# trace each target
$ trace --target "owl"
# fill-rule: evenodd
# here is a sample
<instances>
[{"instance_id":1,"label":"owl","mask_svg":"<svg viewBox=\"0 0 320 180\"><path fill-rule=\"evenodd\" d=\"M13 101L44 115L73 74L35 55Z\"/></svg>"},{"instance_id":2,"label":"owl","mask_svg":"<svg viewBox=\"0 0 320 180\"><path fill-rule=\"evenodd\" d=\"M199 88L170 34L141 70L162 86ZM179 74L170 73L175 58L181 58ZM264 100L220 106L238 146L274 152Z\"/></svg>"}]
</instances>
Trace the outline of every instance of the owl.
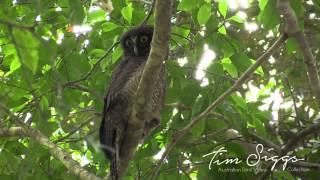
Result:
<instances>
[{"instance_id":1,"label":"owl","mask_svg":"<svg viewBox=\"0 0 320 180\"><path fill-rule=\"evenodd\" d=\"M134 28L123 34L120 40L120 43L123 50L123 56L113 73L111 78L111 82L108 88L104 101L103 118L100 127L100 143L106 157L110 162L110 171L112 179L118 179L118 163L121 158L122 154L126 153L126 149L121 149L124 145L124 138L127 132L128 122L130 119L130 109L133 104L136 91L137 91L141 76L150 51L153 32L153 27L149 26L140 26ZM148 118L144 120L144 131L141 135L141 139L148 135L153 129L159 125L160 121L160 112L163 106L166 86L165 80L164 63L161 68L155 84L150 102L147 102L147 109L150 114Z\"/></svg>"}]
</instances>

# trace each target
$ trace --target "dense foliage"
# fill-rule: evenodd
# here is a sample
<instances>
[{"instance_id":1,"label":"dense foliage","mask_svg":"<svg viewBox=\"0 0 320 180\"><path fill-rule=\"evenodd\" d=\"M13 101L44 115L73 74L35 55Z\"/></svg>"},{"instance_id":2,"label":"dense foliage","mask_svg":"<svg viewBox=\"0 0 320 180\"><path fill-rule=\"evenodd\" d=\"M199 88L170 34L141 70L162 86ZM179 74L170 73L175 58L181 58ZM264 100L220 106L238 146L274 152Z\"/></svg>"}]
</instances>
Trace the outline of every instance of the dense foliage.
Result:
<instances>
[{"instance_id":1,"label":"dense foliage","mask_svg":"<svg viewBox=\"0 0 320 180\"><path fill-rule=\"evenodd\" d=\"M139 25L146 17L152 5L152 1L136 0L112 0L113 10L101 8L96 0L0 0L0 103L29 126L39 130L53 142L66 151L87 170L101 177L107 175L109 165L99 148L98 133L105 90L110 81L110 76L122 53L117 43L121 34L133 26ZM161 125L139 148L128 169L125 179L148 179L165 146L171 141L173 133L187 125L192 117L197 116L231 86L272 44L285 29L276 6L276 0L219 0L181 0L173 2L172 24L169 57L166 63L166 70L168 87ZM211 158L202 156L224 146L229 151L220 158L235 157L245 159L250 151L243 143L253 144L260 143L255 136L278 145L285 144L298 132L315 123L319 115L319 102L315 99L311 90L302 53L296 41L290 37L269 59L250 76L250 80L242 85L207 116L197 123L183 139L177 143L161 167L159 179L245 179L257 176L257 171L222 172L220 168L253 169L258 167L249 167L244 160L241 164L213 165L208 169ZM40 144L32 138L20 137L0 137L0 179L78 179L65 166L50 153L48 148ZM319 69L320 61L320 0L291 0L290 4L298 18L299 27L304 31ZM289 170L272 172L272 176L278 178L285 177L289 178L305 176L309 179L315 179L319 175L320 151L320 137L311 133L300 141L292 155L305 159L309 166L290 164L294 166L307 168L307 171L294 172ZM0 109L0 128L20 126L5 111ZM268 168L264 161L260 168ZM153 15L147 23L153 24Z\"/></svg>"}]
</instances>

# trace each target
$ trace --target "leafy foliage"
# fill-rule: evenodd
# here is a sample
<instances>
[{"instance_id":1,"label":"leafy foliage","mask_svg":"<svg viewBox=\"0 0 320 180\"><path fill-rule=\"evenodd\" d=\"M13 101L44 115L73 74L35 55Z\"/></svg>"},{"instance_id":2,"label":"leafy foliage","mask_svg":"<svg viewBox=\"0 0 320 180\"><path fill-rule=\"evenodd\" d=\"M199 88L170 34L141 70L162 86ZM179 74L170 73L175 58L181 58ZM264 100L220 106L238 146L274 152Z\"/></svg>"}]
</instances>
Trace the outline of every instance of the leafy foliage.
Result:
<instances>
[{"instance_id":1,"label":"leafy foliage","mask_svg":"<svg viewBox=\"0 0 320 180\"><path fill-rule=\"evenodd\" d=\"M98 141L98 130L104 95L106 87L109 83L111 74L122 54L121 48L116 43L123 32L143 21L151 5L149 1L112 0L114 11L106 12L97 6L95 0L65 0L17 1L1 0L0 8L0 102L34 128L38 129L51 140L65 150L87 170L99 176L105 176L109 166L99 148ZM174 0L170 52L166 65L168 87L165 107L163 111L161 125L144 143L139 149L129 167L125 179L148 179L155 164L157 155L172 138L172 134L189 123L191 118L198 115L231 86L234 82L272 43L282 29L275 0L237 1L233 4L226 0L215 1L203 0ZM208 167L210 159L202 157L223 145L229 152L222 157L246 157L249 151L241 142L235 141L226 129L235 129L248 143L255 143L251 132L276 144L286 143L295 133L312 124L319 116L319 103L313 98L303 61L303 57L298 45L293 39L289 39L282 48L277 51L270 60L252 74L251 80L242 86L209 115L197 124L175 147L160 170L159 179L206 179L213 177L220 179L248 179L256 176L254 171L232 173L220 172L224 168L249 168L245 163ZM62 163L53 157L47 148L37 143L32 138L0 137L0 179L78 179L73 174L69 173ZM319 69L320 19L320 3L316 0L305 1L293 0L291 4L308 39ZM300 142L299 147L293 154L313 163L320 163L320 136L313 136ZM285 177L291 179L300 175L291 170L274 172L273 176L278 179ZM0 127L18 126L7 115L0 111ZM303 175L309 179L316 179L317 171L312 168ZM241 2L248 2L248 6L241 6ZM204 54L209 51L213 51L209 57ZM153 24L153 17L149 17L149 23ZM262 167L268 167L263 162Z\"/></svg>"}]
</instances>

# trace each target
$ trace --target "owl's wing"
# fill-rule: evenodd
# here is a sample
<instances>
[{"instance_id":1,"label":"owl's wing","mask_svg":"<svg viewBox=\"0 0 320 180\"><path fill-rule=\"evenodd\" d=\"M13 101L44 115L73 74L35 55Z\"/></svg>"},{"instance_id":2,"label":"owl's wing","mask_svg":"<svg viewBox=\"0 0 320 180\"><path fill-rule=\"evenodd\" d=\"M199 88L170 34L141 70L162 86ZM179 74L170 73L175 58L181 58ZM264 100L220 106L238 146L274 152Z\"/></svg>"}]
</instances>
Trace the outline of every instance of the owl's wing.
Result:
<instances>
[{"instance_id":1,"label":"owl's wing","mask_svg":"<svg viewBox=\"0 0 320 180\"><path fill-rule=\"evenodd\" d=\"M117 66L113 73L112 74L111 81L107 91L107 93L104 100L105 105L104 110L108 111L107 110L116 102L114 102L116 97L124 86L128 79L129 79L130 74L131 73L126 71L128 71L128 67L127 67L129 60L128 62L128 58L123 58Z\"/></svg>"},{"instance_id":2,"label":"owl's wing","mask_svg":"<svg viewBox=\"0 0 320 180\"><path fill-rule=\"evenodd\" d=\"M100 141L102 148L105 153L107 158L111 160L112 158L112 152L117 151L115 148L120 143L116 141L122 141L122 132L126 126L128 115L125 113L127 112L128 98L126 94L122 93L125 86L128 81L136 70L141 65L142 61L133 59L131 59L135 57L123 57L114 71L112 75L110 84L106 95L104 101L103 117L102 122L100 128Z\"/></svg>"},{"instance_id":3,"label":"owl's wing","mask_svg":"<svg viewBox=\"0 0 320 180\"><path fill-rule=\"evenodd\" d=\"M118 129L119 123L120 122L115 122L120 119L119 114L119 113L115 107L117 104L121 107L121 102L119 98L119 93L125 84L126 82L125 72L124 70L127 64L128 64L128 60L127 58L123 58L116 67L112 74L111 81L104 99L103 116L102 121L100 127L100 134L99 132L101 146L107 158L112 161L112 155L114 154L115 150L115 142L116 130Z\"/></svg>"}]
</instances>

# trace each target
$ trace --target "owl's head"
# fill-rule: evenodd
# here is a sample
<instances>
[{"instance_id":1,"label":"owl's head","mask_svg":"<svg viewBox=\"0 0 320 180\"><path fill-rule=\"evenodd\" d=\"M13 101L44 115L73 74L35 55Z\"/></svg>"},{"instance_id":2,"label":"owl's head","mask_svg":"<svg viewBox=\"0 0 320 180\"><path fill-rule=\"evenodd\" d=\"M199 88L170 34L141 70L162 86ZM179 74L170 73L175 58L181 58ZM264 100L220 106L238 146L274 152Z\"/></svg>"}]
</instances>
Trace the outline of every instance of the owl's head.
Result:
<instances>
[{"instance_id":1,"label":"owl's head","mask_svg":"<svg viewBox=\"0 0 320 180\"><path fill-rule=\"evenodd\" d=\"M124 55L126 56L130 56L143 57L148 56L150 51L152 38L153 34L153 27L149 26L140 26L131 29L124 34L121 38L120 42L122 47L124 51Z\"/></svg>"}]
</instances>

